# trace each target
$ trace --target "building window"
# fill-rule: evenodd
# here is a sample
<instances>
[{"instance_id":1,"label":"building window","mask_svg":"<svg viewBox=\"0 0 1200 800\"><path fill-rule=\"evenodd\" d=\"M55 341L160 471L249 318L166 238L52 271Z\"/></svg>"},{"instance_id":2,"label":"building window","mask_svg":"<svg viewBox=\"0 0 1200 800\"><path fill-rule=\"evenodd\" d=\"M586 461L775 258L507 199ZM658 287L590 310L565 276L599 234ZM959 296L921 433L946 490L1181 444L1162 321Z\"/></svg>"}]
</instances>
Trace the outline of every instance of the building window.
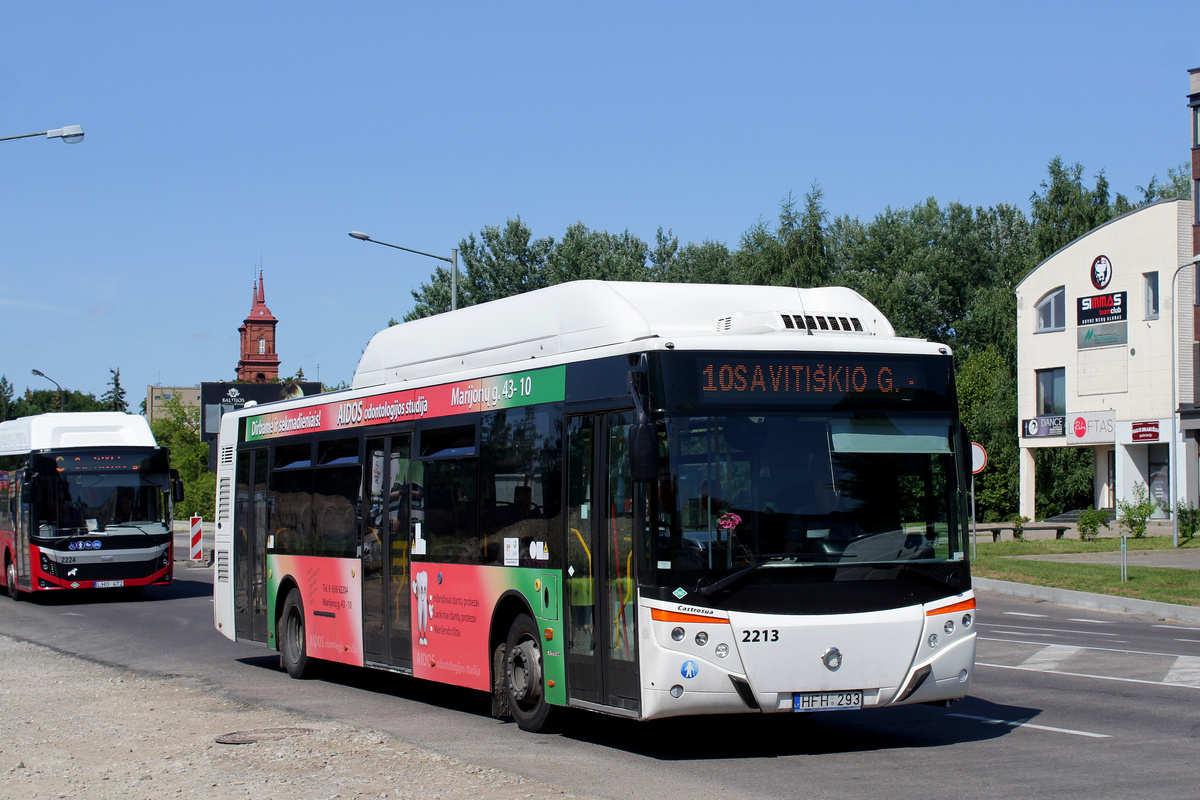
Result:
<instances>
[{"instance_id":1,"label":"building window","mask_svg":"<svg viewBox=\"0 0 1200 800\"><path fill-rule=\"evenodd\" d=\"M1159 316L1159 287L1158 272L1151 272L1149 273L1144 273L1145 307L1145 319L1157 319Z\"/></svg>"},{"instance_id":2,"label":"building window","mask_svg":"<svg viewBox=\"0 0 1200 800\"><path fill-rule=\"evenodd\" d=\"M1065 367L1036 371L1037 383L1037 416L1065 415Z\"/></svg>"},{"instance_id":3,"label":"building window","mask_svg":"<svg viewBox=\"0 0 1200 800\"><path fill-rule=\"evenodd\" d=\"M265 349L265 339L261 337L258 341L258 354L265 354L266 350Z\"/></svg>"},{"instance_id":4,"label":"building window","mask_svg":"<svg viewBox=\"0 0 1200 800\"><path fill-rule=\"evenodd\" d=\"M1061 331L1065 329L1065 287L1058 287L1045 295L1036 305L1036 333L1055 331Z\"/></svg>"}]
</instances>

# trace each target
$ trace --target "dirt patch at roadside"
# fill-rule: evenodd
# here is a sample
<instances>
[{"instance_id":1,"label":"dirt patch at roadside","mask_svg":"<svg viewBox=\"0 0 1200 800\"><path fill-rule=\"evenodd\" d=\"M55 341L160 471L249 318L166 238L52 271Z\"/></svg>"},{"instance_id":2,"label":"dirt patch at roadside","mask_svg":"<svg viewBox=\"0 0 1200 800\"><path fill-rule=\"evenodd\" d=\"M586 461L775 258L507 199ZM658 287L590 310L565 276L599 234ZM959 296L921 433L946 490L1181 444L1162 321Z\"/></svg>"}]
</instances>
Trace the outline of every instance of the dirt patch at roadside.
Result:
<instances>
[{"instance_id":1,"label":"dirt patch at roadside","mask_svg":"<svg viewBox=\"0 0 1200 800\"><path fill-rule=\"evenodd\" d=\"M0 635L0 798L7 800L164 800L168 798L253 798L257 800L299 800L337 798L515 800L578 797L560 788L412 747L385 734L234 702L185 681L144 675L89 662ZM232 735L233 744L217 742Z\"/></svg>"}]
</instances>

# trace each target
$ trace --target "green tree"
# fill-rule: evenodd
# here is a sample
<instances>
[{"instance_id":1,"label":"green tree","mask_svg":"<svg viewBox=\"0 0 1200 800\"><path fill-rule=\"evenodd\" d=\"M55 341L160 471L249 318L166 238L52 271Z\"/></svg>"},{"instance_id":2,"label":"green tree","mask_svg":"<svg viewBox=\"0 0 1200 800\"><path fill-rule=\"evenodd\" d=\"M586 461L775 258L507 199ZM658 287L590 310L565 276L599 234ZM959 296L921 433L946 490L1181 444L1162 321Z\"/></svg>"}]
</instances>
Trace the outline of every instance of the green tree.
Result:
<instances>
[{"instance_id":1,"label":"green tree","mask_svg":"<svg viewBox=\"0 0 1200 800\"><path fill-rule=\"evenodd\" d=\"M554 246L553 238L533 239L532 232L519 217L508 220L505 226L487 226L482 229L478 241L473 233L460 243L461 268L458 290L458 307L464 307L541 288L549 284L546 272L546 260ZM448 267L438 266L430 280L412 292L416 305L405 317L406 322L450 310L451 275Z\"/></svg>"},{"instance_id":2,"label":"green tree","mask_svg":"<svg viewBox=\"0 0 1200 800\"><path fill-rule=\"evenodd\" d=\"M547 285L577 280L640 281L651 280L654 276L648 265L650 249L646 243L626 230L619 234L591 230L581 221L570 225L547 258Z\"/></svg>"},{"instance_id":3,"label":"green tree","mask_svg":"<svg viewBox=\"0 0 1200 800\"><path fill-rule=\"evenodd\" d=\"M983 446L988 454L988 466L975 477L976 513L980 520L1003 520L1012 518L1018 506L1019 484L1019 445L1013 433L1016 429L1016 386L1011 367L995 348L972 349L962 357L956 380L962 420L973 440Z\"/></svg>"},{"instance_id":4,"label":"green tree","mask_svg":"<svg viewBox=\"0 0 1200 800\"><path fill-rule=\"evenodd\" d=\"M1094 189L1088 189L1082 182L1083 167L1078 162L1068 168L1064 166L1061 157L1056 156L1048 165L1049 178L1041 184L1042 193L1034 192L1031 198L1032 234L1032 254L1036 265L1067 244L1117 216L1133 209L1130 203L1121 193L1110 199L1108 183L1102 169L1097 175Z\"/></svg>"},{"instance_id":5,"label":"green tree","mask_svg":"<svg viewBox=\"0 0 1200 800\"><path fill-rule=\"evenodd\" d=\"M13 385L7 380L6 376L0 375L0 421L4 421L10 418L9 413L13 395Z\"/></svg>"},{"instance_id":6,"label":"green tree","mask_svg":"<svg viewBox=\"0 0 1200 800\"><path fill-rule=\"evenodd\" d=\"M1146 187L1138 186L1137 189L1143 196L1138 206L1145 205L1161 200L1178 198L1187 199L1191 198L1192 190L1191 165L1186 162L1178 167L1168 167L1166 180L1160 183L1156 176L1152 176Z\"/></svg>"},{"instance_id":7,"label":"green tree","mask_svg":"<svg viewBox=\"0 0 1200 800\"><path fill-rule=\"evenodd\" d=\"M1035 449L1035 478L1037 489L1036 518L1043 519L1070 511L1092 507L1094 497L1094 475L1095 463L1094 452L1091 448L1056 447Z\"/></svg>"},{"instance_id":8,"label":"green tree","mask_svg":"<svg viewBox=\"0 0 1200 800\"><path fill-rule=\"evenodd\" d=\"M153 420L151 428L157 442L161 446L169 448L172 468L177 470L184 486L185 500L175 505L175 519L185 519L196 514L207 519L213 519L215 504L215 475L207 470L208 446L200 440L200 408L192 406L184 406L177 395L171 397L163 406L162 413Z\"/></svg>"},{"instance_id":9,"label":"green tree","mask_svg":"<svg viewBox=\"0 0 1200 800\"><path fill-rule=\"evenodd\" d=\"M126 393L120 383L120 373L119 368L115 369L110 368L111 378L108 392L101 398L101 402L106 410L124 412L128 412L128 404L126 400Z\"/></svg>"},{"instance_id":10,"label":"green tree","mask_svg":"<svg viewBox=\"0 0 1200 800\"><path fill-rule=\"evenodd\" d=\"M27 388L23 396L10 403L9 418L16 418L60 411L60 393L56 390L32 390ZM69 412L94 411L106 410L103 403L97 400L93 394L65 389L61 393L61 410Z\"/></svg>"},{"instance_id":11,"label":"green tree","mask_svg":"<svg viewBox=\"0 0 1200 800\"><path fill-rule=\"evenodd\" d=\"M823 192L815 183L805 196L803 210L798 210L795 198L791 193L781 201L777 224L773 230L761 219L742 235L739 249L734 254L735 279L739 283L801 287L817 287L827 285L832 268L826 240L827 212L822 203Z\"/></svg>"}]
</instances>

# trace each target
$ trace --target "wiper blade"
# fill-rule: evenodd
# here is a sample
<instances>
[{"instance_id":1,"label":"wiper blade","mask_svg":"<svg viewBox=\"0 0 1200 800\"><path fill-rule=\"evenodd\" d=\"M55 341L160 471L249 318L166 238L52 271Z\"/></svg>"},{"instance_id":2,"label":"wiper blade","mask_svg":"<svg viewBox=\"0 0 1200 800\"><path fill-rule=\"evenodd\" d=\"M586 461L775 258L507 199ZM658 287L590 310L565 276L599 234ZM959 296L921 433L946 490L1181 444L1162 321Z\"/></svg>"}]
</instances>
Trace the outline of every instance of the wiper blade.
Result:
<instances>
[{"instance_id":1,"label":"wiper blade","mask_svg":"<svg viewBox=\"0 0 1200 800\"><path fill-rule=\"evenodd\" d=\"M758 561L742 569L730 574L710 585L703 587L699 591L703 596L707 597L739 581L764 566L771 563L793 561L786 566L793 567L827 566L839 563L841 558L848 557L841 554L833 554L837 561L822 561L802 560L801 556L810 554L785 553L787 554L773 554L764 556Z\"/></svg>"}]
</instances>

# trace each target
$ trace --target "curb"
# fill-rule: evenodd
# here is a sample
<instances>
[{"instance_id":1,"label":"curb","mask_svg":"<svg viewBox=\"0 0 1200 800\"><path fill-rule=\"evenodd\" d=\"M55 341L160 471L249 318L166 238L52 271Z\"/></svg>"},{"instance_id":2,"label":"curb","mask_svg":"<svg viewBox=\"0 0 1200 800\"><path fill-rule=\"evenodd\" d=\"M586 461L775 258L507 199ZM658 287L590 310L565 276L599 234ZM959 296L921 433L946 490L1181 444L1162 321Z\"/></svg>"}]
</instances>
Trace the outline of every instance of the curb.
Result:
<instances>
[{"instance_id":1,"label":"curb","mask_svg":"<svg viewBox=\"0 0 1200 800\"><path fill-rule=\"evenodd\" d=\"M1059 604L1131 614L1148 615L1179 622L1200 624L1200 607L1189 606L1070 590L992 579L972 578L972 584L974 588L1001 594L1048 601Z\"/></svg>"}]
</instances>

